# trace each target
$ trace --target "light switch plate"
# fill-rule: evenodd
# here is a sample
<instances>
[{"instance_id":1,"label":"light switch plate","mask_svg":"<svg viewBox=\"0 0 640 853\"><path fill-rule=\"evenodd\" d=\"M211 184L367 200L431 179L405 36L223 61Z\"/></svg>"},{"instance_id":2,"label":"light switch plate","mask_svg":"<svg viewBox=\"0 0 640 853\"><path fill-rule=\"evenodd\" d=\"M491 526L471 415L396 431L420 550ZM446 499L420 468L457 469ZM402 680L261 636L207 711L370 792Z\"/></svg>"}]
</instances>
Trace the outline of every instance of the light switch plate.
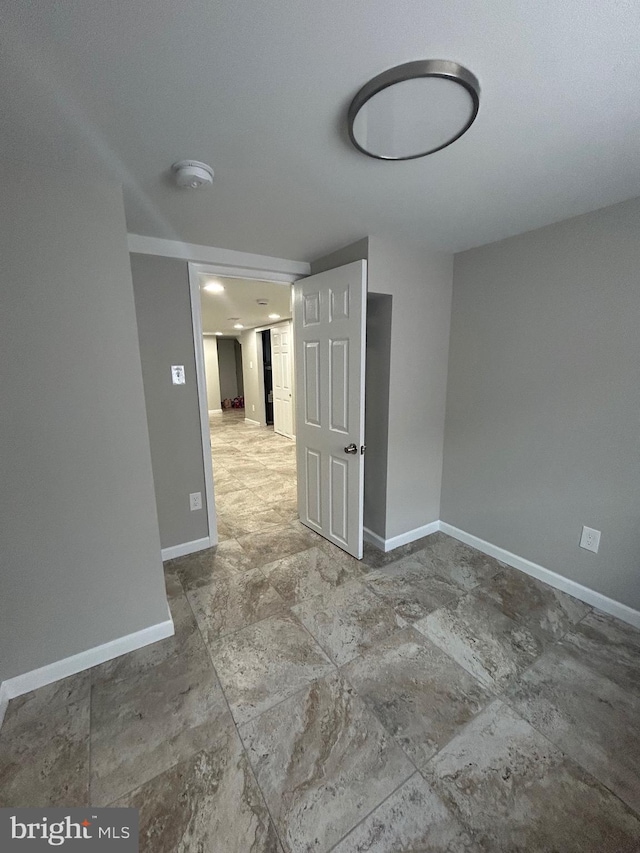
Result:
<instances>
[{"instance_id":1,"label":"light switch plate","mask_svg":"<svg viewBox=\"0 0 640 853\"><path fill-rule=\"evenodd\" d=\"M175 385L185 385L185 371L184 366L180 365L171 365L172 383Z\"/></svg>"}]
</instances>

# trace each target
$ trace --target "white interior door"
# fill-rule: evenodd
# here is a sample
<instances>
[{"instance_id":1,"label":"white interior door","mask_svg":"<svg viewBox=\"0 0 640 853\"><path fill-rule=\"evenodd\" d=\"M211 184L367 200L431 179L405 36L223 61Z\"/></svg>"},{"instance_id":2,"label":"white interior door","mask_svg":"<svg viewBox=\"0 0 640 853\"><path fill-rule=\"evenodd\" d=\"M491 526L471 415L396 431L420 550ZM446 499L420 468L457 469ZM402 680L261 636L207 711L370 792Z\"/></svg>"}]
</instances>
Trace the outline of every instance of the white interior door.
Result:
<instances>
[{"instance_id":1,"label":"white interior door","mask_svg":"<svg viewBox=\"0 0 640 853\"><path fill-rule=\"evenodd\" d=\"M303 523L357 558L361 559L363 539L365 330L366 312L366 260L357 262L301 280L294 285L294 319L296 382L296 424L299 516Z\"/></svg>"},{"instance_id":2,"label":"white interior door","mask_svg":"<svg viewBox=\"0 0 640 853\"><path fill-rule=\"evenodd\" d=\"M293 437L292 359L291 324L287 323L271 329L271 334L274 417L274 431L289 438Z\"/></svg>"}]
</instances>

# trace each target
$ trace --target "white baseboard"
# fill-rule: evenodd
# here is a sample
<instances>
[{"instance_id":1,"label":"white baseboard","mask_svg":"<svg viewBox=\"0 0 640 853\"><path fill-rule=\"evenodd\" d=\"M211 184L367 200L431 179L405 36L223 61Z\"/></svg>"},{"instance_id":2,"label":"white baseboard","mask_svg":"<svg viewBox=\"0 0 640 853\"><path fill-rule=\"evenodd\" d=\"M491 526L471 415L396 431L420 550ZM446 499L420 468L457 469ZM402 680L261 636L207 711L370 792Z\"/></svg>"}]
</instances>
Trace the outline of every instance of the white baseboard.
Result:
<instances>
[{"instance_id":1,"label":"white baseboard","mask_svg":"<svg viewBox=\"0 0 640 853\"><path fill-rule=\"evenodd\" d=\"M211 538L209 536L199 539L162 549L161 554L163 562L172 559L180 557L203 550L212 546Z\"/></svg>"},{"instance_id":2,"label":"white baseboard","mask_svg":"<svg viewBox=\"0 0 640 853\"><path fill-rule=\"evenodd\" d=\"M208 409L208 413L209 415L216 414L222 414L222 411L224 411L220 408L216 409Z\"/></svg>"},{"instance_id":3,"label":"white baseboard","mask_svg":"<svg viewBox=\"0 0 640 853\"><path fill-rule=\"evenodd\" d=\"M434 521L425 525L387 539L383 538L366 528L363 529L364 539L386 553L387 552L403 545L407 544L436 532L440 530L440 521Z\"/></svg>"},{"instance_id":4,"label":"white baseboard","mask_svg":"<svg viewBox=\"0 0 640 853\"><path fill-rule=\"evenodd\" d=\"M640 612L628 606L546 568L444 522L439 522L439 528L442 532L539 580L635 627L640 629Z\"/></svg>"},{"instance_id":5,"label":"white baseboard","mask_svg":"<svg viewBox=\"0 0 640 853\"><path fill-rule=\"evenodd\" d=\"M250 425L261 426L260 422L246 417L245 416L244 421L245 423Z\"/></svg>"},{"instance_id":6,"label":"white baseboard","mask_svg":"<svg viewBox=\"0 0 640 853\"><path fill-rule=\"evenodd\" d=\"M175 631L173 621L167 607L168 615L167 620L136 632L116 639L72 656L6 680L0 684L0 726L9 700L92 667L174 635Z\"/></svg>"},{"instance_id":7,"label":"white baseboard","mask_svg":"<svg viewBox=\"0 0 640 853\"><path fill-rule=\"evenodd\" d=\"M363 529L363 537L364 541L369 543L375 546L380 550L385 551L387 550L385 546L385 540L377 534L365 527Z\"/></svg>"},{"instance_id":8,"label":"white baseboard","mask_svg":"<svg viewBox=\"0 0 640 853\"><path fill-rule=\"evenodd\" d=\"M0 683L0 728L1 728L8 705L10 698L4 682Z\"/></svg>"}]
</instances>

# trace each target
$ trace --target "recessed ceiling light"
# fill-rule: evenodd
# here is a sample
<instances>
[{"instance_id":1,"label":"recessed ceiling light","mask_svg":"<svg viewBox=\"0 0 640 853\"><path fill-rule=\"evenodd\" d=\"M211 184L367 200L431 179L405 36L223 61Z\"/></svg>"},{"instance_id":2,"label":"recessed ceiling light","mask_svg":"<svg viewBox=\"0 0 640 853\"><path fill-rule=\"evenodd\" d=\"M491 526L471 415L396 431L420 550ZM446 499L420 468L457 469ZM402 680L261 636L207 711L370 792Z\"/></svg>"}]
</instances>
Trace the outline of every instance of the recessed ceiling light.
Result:
<instances>
[{"instance_id":1,"label":"recessed ceiling light","mask_svg":"<svg viewBox=\"0 0 640 853\"><path fill-rule=\"evenodd\" d=\"M262 298L258 298L256 301L258 305L262 306L266 306L268 303L268 299Z\"/></svg>"},{"instance_id":2,"label":"recessed ceiling light","mask_svg":"<svg viewBox=\"0 0 640 853\"><path fill-rule=\"evenodd\" d=\"M425 156L445 148L464 134L475 120L479 107L480 86L476 77L467 69L455 62L447 60L421 60L400 65L386 71L369 81L355 96L348 110L348 129L350 140L359 151L374 158L385 160L407 160Z\"/></svg>"},{"instance_id":3,"label":"recessed ceiling light","mask_svg":"<svg viewBox=\"0 0 640 853\"><path fill-rule=\"evenodd\" d=\"M216 331L215 334L216 336L220 336L223 335L223 332L219 331Z\"/></svg>"},{"instance_id":4,"label":"recessed ceiling light","mask_svg":"<svg viewBox=\"0 0 640 853\"><path fill-rule=\"evenodd\" d=\"M234 323L234 328L237 329L242 329L244 328L243 324L237 323L235 325Z\"/></svg>"},{"instance_id":5,"label":"recessed ceiling light","mask_svg":"<svg viewBox=\"0 0 640 853\"><path fill-rule=\"evenodd\" d=\"M226 287L219 282L215 280L211 280L206 283L203 289L209 292L219 293L224 291Z\"/></svg>"},{"instance_id":6,"label":"recessed ceiling light","mask_svg":"<svg viewBox=\"0 0 640 853\"><path fill-rule=\"evenodd\" d=\"M269 319L275 320L280 319L280 315L276 313L273 313L268 315Z\"/></svg>"}]
</instances>

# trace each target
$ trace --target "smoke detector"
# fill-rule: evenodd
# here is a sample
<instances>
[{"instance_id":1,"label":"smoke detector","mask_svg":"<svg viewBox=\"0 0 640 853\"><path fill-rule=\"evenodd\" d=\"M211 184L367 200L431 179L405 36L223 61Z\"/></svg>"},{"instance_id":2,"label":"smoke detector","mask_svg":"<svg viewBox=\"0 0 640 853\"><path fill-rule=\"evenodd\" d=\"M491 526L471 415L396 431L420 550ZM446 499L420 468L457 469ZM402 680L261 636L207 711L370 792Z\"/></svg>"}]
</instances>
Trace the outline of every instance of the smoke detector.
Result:
<instances>
[{"instance_id":1,"label":"smoke detector","mask_svg":"<svg viewBox=\"0 0 640 853\"><path fill-rule=\"evenodd\" d=\"M177 186L181 188L199 189L211 186L213 182L214 171L210 166L202 162L191 160L183 160L173 164L172 169L174 173Z\"/></svg>"}]
</instances>

